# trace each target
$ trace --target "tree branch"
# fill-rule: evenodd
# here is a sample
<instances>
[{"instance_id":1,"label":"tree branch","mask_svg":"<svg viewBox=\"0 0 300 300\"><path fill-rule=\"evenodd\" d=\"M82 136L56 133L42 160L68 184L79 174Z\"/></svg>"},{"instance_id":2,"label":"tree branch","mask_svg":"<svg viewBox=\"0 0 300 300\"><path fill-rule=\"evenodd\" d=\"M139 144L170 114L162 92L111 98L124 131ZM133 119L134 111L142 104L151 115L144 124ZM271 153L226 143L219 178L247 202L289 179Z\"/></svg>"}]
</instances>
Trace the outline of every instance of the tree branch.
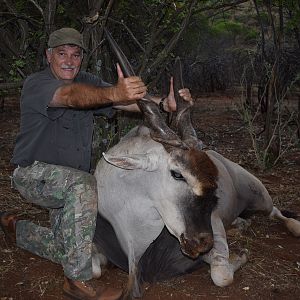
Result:
<instances>
[{"instance_id":1,"label":"tree branch","mask_svg":"<svg viewBox=\"0 0 300 300\"><path fill-rule=\"evenodd\" d=\"M133 40L142 51L145 52L145 49L137 39L134 35L133 33L126 24L122 21L118 21L113 19L109 17L108 19L113 22L117 24L119 24L123 26L129 34Z\"/></svg>"},{"instance_id":2,"label":"tree branch","mask_svg":"<svg viewBox=\"0 0 300 300\"><path fill-rule=\"evenodd\" d=\"M150 65L149 69L152 70L158 66L158 65L162 64L165 59L173 49L182 35L185 30L187 26L194 7L197 2L198 1L194 0L190 2L190 4L187 15L186 16L182 22L181 27L180 25L180 30L172 37L170 41L161 52L160 54L154 62Z\"/></svg>"},{"instance_id":3,"label":"tree branch","mask_svg":"<svg viewBox=\"0 0 300 300\"><path fill-rule=\"evenodd\" d=\"M37 1L32 0L28 0L33 3L36 8L38 9L44 19L44 14L43 10L39 4L37 3L35 2Z\"/></svg>"},{"instance_id":4,"label":"tree branch","mask_svg":"<svg viewBox=\"0 0 300 300\"><path fill-rule=\"evenodd\" d=\"M205 12L203 11L214 10L224 8L230 7L234 7L240 4L251 1L249 0L237 0L239 1L234 1L227 3L223 3L223 1L221 2L222 4L213 5L209 5L195 10L194 13ZM220 1L216 1L219 3L220 3Z\"/></svg>"}]
</instances>

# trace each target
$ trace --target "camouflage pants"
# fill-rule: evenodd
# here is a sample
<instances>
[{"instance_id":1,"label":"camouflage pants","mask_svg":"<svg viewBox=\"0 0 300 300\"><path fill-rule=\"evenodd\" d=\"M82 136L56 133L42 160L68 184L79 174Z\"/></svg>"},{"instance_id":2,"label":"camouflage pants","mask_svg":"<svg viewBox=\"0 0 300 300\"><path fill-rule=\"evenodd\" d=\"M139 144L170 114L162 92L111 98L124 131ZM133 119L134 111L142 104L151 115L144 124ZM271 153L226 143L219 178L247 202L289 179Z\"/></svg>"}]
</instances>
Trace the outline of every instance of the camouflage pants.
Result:
<instances>
[{"instance_id":1,"label":"camouflage pants","mask_svg":"<svg viewBox=\"0 0 300 300\"><path fill-rule=\"evenodd\" d=\"M33 203L49 209L51 228L42 227L26 220L20 220L17 224L17 245L22 248L54 262L59 263L63 266L65 275L69 278L75 280L88 280L92 278L92 242L95 230L97 211L97 189L95 177L88 173L71 168L43 163L44 162L36 162L28 167L18 167L14 172L13 177L15 186L27 202Z\"/></svg>"}]
</instances>

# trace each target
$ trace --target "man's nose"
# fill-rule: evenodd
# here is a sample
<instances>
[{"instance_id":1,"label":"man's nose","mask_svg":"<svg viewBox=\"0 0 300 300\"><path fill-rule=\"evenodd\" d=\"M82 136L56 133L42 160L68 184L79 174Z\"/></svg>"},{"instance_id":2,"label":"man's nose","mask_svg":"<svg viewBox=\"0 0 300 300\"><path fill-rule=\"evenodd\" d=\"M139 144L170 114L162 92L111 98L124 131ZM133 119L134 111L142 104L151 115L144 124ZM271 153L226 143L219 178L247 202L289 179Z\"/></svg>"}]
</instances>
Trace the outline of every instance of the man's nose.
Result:
<instances>
[{"instance_id":1,"label":"man's nose","mask_svg":"<svg viewBox=\"0 0 300 300\"><path fill-rule=\"evenodd\" d=\"M73 60L72 56L67 56L65 62L66 64L71 65L73 64Z\"/></svg>"}]
</instances>

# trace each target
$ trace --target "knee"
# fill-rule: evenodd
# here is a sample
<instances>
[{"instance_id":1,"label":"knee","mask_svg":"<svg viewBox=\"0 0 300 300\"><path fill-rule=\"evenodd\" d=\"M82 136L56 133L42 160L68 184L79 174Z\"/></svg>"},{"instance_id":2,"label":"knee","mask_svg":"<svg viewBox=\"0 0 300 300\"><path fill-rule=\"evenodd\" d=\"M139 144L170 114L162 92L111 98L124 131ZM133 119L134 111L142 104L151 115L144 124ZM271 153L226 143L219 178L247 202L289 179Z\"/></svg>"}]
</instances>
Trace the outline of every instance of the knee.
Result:
<instances>
[{"instance_id":1,"label":"knee","mask_svg":"<svg viewBox=\"0 0 300 300\"><path fill-rule=\"evenodd\" d=\"M96 188L96 178L92 174L84 172L78 172L78 173L74 175L73 182L78 185L90 186L94 188Z\"/></svg>"},{"instance_id":2,"label":"knee","mask_svg":"<svg viewBox=\"0 0 300 300\"><path fill-rule=\"evenodd\" d=\"M89 208L97 209L97 199L98 201L97 192L97 187L95 177L92 175L87 173L82 174L82 173L78 175L80 176L74 176L72 180L73 181L68 191L69 198L74 200L76 203L78 200L83 204L87 204Z\"/></svg>"},{"instance_id":3,"label":"knee","mask_svg":"<svg viewBox=\"0 0 300 300\"><path fill-rule=\"evenodd\" d=\"M72 181L71 188L72 188L79 193L81 192L87 194L96 194L97 192L97 187L96 180L94 176L88 173L85 173L81 172L79 173L74 175L72 179Z\"/></svg>"},{"instance_id":4,"label":"knee","mask_svg":"<svg viewBox=\"0 0 300 300\"><path fill-rule=\"evenodd\" d=\"M230 285L233 281L233 272L229 264L223 264L225 265L221 265L211 266L211 278L216 286L223 287Z\"/></svg>"}]
</instances>

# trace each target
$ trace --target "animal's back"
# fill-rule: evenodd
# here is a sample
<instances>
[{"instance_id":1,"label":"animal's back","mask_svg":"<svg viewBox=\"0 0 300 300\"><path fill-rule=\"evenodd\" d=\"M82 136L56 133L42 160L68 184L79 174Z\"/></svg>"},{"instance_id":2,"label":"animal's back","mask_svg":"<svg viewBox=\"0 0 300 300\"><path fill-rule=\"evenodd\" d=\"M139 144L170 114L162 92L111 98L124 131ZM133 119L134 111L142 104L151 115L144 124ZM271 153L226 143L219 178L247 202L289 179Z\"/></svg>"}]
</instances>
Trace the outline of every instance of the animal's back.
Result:
<instances>
[{"instance_id":1,"label":"animal's back","mask_svg":"<svg viewBox=\"0 0 300 300\"><path fill-rule=\"evenodd\" d=\"M236 163L231 161L215 151L210 150L206 152L211 158L216 160L226 169L226 173L222 173L218 174L225 179L228 183L228 174L230 177L230 181L234 188L232 192L228 188L230 195L221 199L220 205L227 217L226 225L229 225L238 216L243 212L247 210L253 210L253 211L261 209L262 206L272 208L272 201L270 196L268 192L260 180L250 173L245 169ZM229 197L234 198L228 200Z\"/></svg>"}]
</instances>

